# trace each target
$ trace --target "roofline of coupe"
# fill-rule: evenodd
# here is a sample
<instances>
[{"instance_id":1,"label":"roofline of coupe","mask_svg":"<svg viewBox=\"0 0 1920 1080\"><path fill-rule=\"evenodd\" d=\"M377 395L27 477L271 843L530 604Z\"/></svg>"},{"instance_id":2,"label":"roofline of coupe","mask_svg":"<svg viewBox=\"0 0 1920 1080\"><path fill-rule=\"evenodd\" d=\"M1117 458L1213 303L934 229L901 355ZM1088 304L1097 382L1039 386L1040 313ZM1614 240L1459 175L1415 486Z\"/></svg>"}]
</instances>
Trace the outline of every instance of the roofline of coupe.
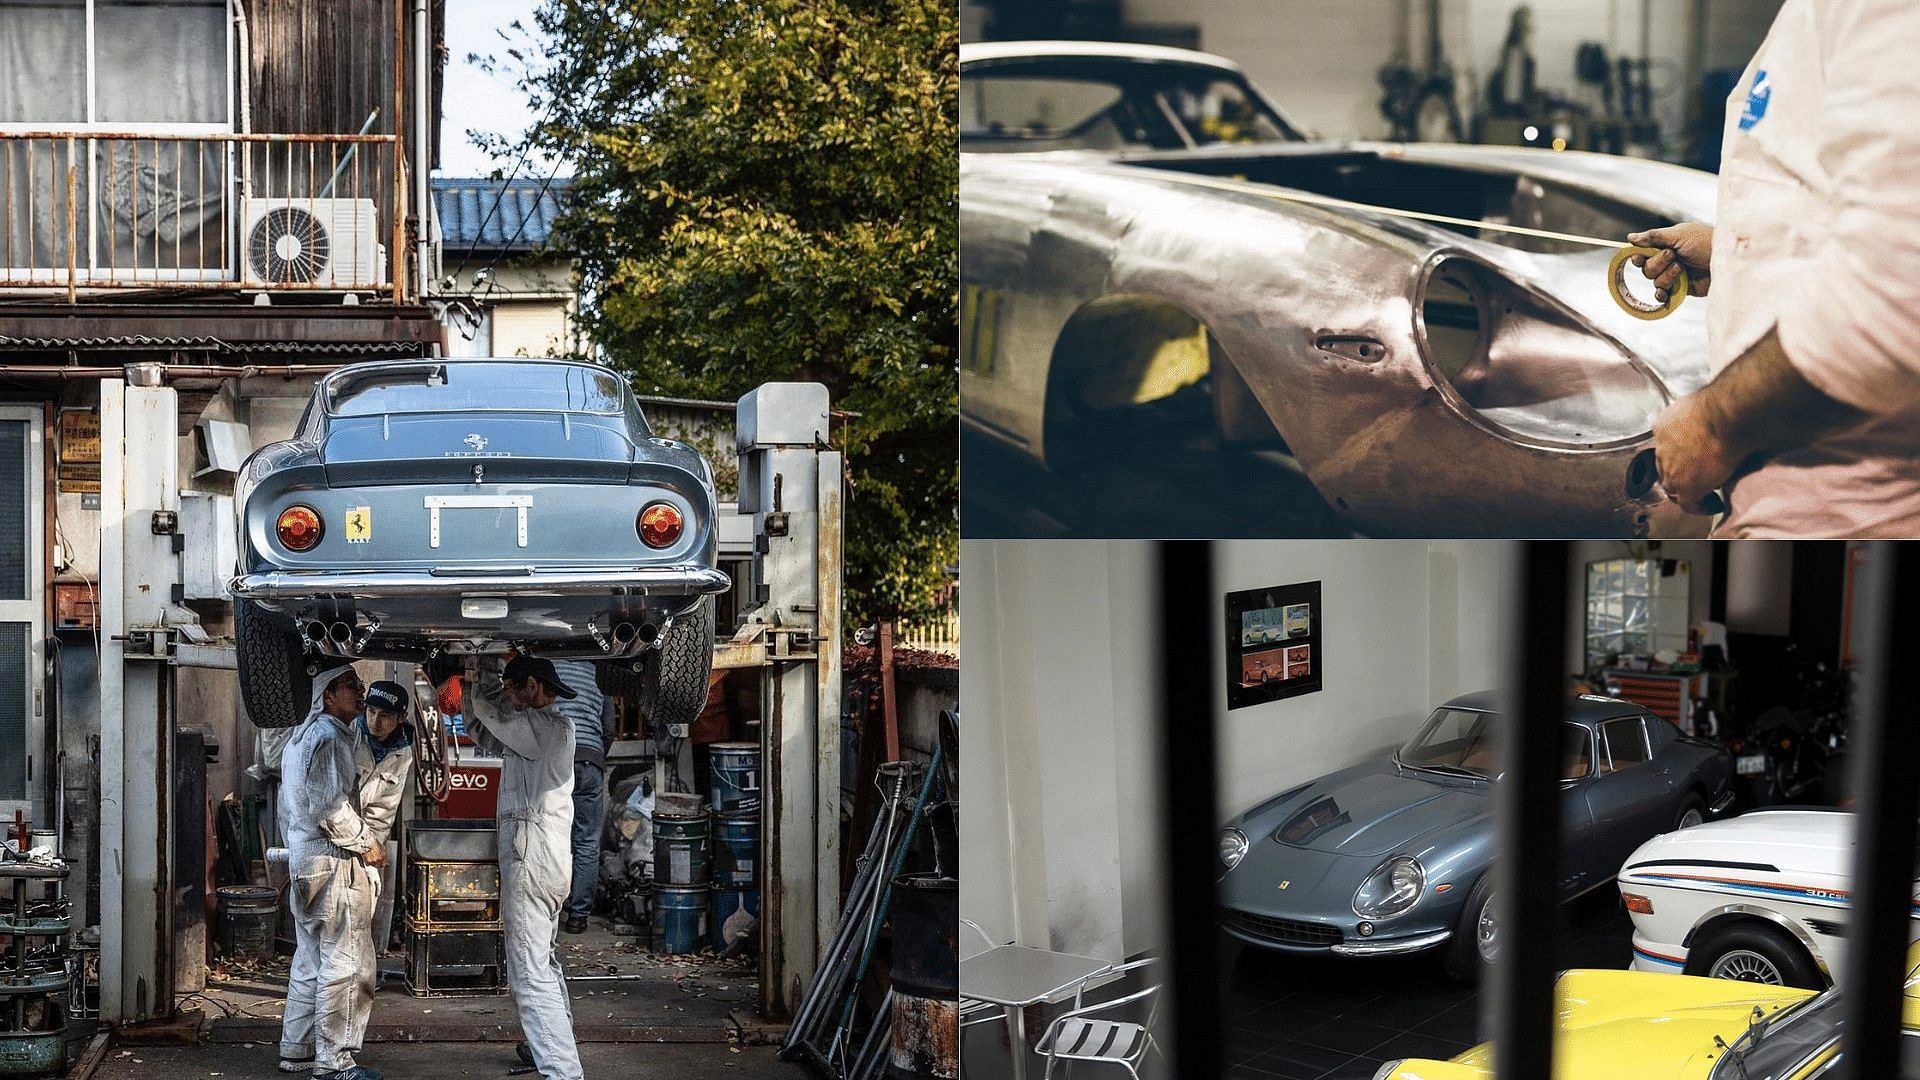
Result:
<instances>
[{"instance_id":1,"label":"roofline of coupe","mask_svg":"<svg viewBox=\"0 0 1920 1080\"><path fill-rule=\"evenodd\" d=\"M968 64L1001 60L1058 58L1123 59L1164 63L1180 63L1242 72L1241 66L1228 58L1214 54L1174 47L1123 42L1074 40L1020 40L966 43L960 46L960 62L963 68Z\"/></svg>"}]
</instances>

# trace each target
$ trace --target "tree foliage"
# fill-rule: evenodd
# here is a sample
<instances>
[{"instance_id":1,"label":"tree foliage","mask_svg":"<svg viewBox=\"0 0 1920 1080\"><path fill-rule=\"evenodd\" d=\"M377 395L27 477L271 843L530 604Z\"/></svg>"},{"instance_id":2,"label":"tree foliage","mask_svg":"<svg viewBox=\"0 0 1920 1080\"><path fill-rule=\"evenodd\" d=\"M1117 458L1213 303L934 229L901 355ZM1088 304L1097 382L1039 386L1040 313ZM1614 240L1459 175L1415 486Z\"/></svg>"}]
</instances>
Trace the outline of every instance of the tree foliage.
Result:
<instances>
[{"instance_id":1,"label":"tree foliage","mask_svg":"<svg viewBox=\"0 0 1920 1080\"><path fill-rule=\"evenodd\" d=\"M956 348L957 25L952 0L775 0L686 4L680 0L546 0L536 17L548 53L524 75L542 120L528 137L535 149L574 161L573 191L555 239L575 256L585 299L584 326L609 363L630 373L640 391L729 400L767 380L816 380L829 386L836 408L856 414L843 426L850 484L846 537L849 614L860 620L922 613L957 558Z\"/></svg>"}]
</instances>

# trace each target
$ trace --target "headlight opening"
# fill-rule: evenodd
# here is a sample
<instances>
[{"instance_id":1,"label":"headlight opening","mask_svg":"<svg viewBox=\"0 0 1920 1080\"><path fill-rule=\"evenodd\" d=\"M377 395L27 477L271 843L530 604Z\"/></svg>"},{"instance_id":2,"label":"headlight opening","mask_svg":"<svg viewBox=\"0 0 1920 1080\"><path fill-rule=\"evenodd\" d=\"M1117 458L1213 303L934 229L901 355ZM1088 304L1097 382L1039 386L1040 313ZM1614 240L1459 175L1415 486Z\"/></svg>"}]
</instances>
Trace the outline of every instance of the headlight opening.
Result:
<instances>
[{"instance_id":1,"label":"headlight opening","mask_svg":"<svg viewBox=\"0 0 1920 1080\"><path fill-rule=\"evenodd\" d=\"M1245 834L1236 828L1228 827L1221 831L1218 842L1218 856L1226 870L1233 870L1245 856L1249 848L1249 843Z\"/></svg>"},{"instance_id":2,"label":"headlight opening","mask_svg":"<svg viewBox=\"0 0 1920 1080\"><path fill-rule=\"evenodd\" d=\"M1410 856L1395 856L1382 863L1363 881L1354 898L1353 909L1359 917L1375 920L1389 919L1404 914L1415 906L1424 892L1426 881L1424 869L1418 860Z\"/></svg>"}]
</instances>

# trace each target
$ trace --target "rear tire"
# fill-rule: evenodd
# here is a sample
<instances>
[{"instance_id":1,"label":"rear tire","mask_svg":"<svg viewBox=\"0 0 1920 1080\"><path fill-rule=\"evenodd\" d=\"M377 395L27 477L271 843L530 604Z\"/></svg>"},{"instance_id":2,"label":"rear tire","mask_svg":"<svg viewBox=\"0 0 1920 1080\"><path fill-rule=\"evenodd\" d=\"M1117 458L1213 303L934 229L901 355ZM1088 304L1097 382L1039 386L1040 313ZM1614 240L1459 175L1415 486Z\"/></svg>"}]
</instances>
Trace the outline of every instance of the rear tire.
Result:
<instances>
[{"instance_id":1,"label":"rear tire","mask_svg":"<svg viewBox=\"0 0 1920 1080\"><path fill-rule=\"evenodd\" d=\"M1494 901L1491 869L1483 873L1470 892L1456 924L1454 934L1444 948L1443 962L1447 973L1457 980L1466 983L1477 983L1482 972L1496 956L1499 942L1497 924L1493 925L1488 947L1482 948L1482 918L1491 919Z\"/></svg>"},{"instance_id":2,"label":"rear tire","mask_svg":"<svg viewBox=\"0 0 1920 1080\"><path fill-rule=\"evenodd\" d=\"M1675 820L1674 832L1706 823L1707 815L1705 803L1699 796L1690 794L1682 803Z\"/></svg>"},{"instance_id":3,"label":"rear tire","mask_svg":"<svg viewBox=\"0 0 1920 1080\"><path fill-rule=\"evenodd\" d=\"M695 606L675 619L658 644L643 655L636 698L641 713L652 721L662 724L690 724L699 714L707 701L714 646L712 597L703 597Z\"/></svg>"},{"instance_id":4,"label":"rear tire","mask_svg":"<svg viewBox=\"0 0 1920 1080\"><path fill-rule=\"evenodd\" d=\"M1787 986L1818 991L1828 985L1805 948L1783 931L1761 923L1747 921L1733 924L1713 933L1690 951L1683 974Z\"/></svg>"},{"instance_id":5,"label":"rear tire","mask_svg":"<svg viewBox=\"0 0 1920 1080\"><path fill-rule=\"evenodd\" d=\"M304 648L290 615L269 611L243 599L236 602L234 610L237 671L243 705L250 720L259 728L277 729L294 727L303 721L312 695L312 681Z\"/></svg>"}]
</instances>

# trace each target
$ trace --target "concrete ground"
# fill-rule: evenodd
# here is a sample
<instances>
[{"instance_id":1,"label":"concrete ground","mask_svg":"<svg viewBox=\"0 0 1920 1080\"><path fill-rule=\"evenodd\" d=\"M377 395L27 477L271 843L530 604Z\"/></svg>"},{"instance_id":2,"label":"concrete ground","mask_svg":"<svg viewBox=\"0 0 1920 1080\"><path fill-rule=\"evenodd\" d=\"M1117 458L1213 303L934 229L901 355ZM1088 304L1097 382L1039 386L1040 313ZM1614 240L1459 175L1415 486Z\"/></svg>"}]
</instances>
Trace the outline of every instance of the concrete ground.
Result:
<instances>
[{"instance_id":1,"label":"concrete ground","mask_svg":"<svg viewBox=\"0 0 1920 1080\"><path fill-rule=\"evenodd\" d=\"M758 983L750 959L722 959L710 953L679 957L656 956L632 938L615 936L597 918L586 935L561 935L560 952L569 980L576 1036L587 1075L684 1080L729 1076L806 1077L806 1069L777 1060L775 1049L786 1029L758 1017ZM226 965L211 971L206 991L181 997L179 1021L117 1032L91 1072L75 1069L79 1078L274 1077L288 958L283 957L257 969ZM506 1077L516 1062L512 1044L521 1037L512 997L501 995L415 997L405 987L403 956L382 957L382 977L360 1062L395 1078L410 1076Z\"/></svg>"},{"instance_id":2,"label":"concrete ground","mask_svg":"<svg viewBox=\"0 0 1920 1080\"><path fill-rule=\"evenodd\" d=\"M740 1076L805 1078L810 1075L803 1067L777 1060L773 1046L745 1047L704 1044L581 1043L583 1069L589 1077L689 1080ZM190 1078L221 1080L282 1075L275 1071L275 1047L269 1044L205 1043L195 1046L115 1046L108 1049L93 1077L97 1080L184 1080ZM475 1077L507 1080L509 1068L518 1064L509 1045L497 1043L421 1043L370 1044L360 1056L360 1062L397 1080L409 1077Z\"/></svg>"}]
</instances>

